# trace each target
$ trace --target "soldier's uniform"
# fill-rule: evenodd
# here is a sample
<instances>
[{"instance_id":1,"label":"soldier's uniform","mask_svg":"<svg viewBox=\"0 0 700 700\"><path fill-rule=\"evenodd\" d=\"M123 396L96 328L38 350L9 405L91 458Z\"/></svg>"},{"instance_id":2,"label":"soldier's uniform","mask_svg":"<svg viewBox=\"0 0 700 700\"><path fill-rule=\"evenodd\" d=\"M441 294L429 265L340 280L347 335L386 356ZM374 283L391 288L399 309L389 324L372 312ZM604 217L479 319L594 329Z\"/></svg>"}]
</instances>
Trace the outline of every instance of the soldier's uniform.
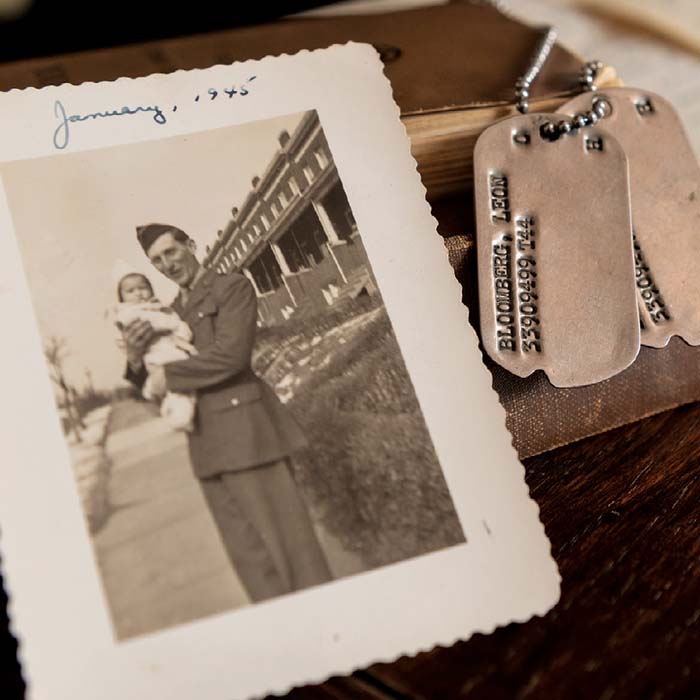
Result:
<instances>
[{"instance_id":1,"label":"soldier's uniform","mask_svg":"<svg viewBox=\"0 0 700 700\"><path fill-rule=\"evenodd\" d=\"M202 273L183 304L182 292L172 306L193 331L193 343L199 354L164 365L168 391L197 393L195 430L188 434L191 462L235 570L253 600L261 600L330 580L331 574L311 523L308 512L290 472L289 456L307 443L301 429L270 387L252 371L251 358L256 335L257 299L251 283L240 273L219 274L211 270ZM141 377L131 376L138 383Z\"/></svg>"}]
</instances>

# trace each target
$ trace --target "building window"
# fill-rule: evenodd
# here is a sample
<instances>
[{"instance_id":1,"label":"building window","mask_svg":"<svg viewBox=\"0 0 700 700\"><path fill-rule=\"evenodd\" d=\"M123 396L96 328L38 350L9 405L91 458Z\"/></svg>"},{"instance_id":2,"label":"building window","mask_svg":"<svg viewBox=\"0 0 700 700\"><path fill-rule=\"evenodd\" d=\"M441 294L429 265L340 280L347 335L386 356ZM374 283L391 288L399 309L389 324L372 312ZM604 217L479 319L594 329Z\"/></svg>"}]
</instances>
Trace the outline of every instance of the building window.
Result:
<instances>
[{"instance_id":1,"label":"building window","mask_svg":"<svg viewBox=\"0 0 700 700\"><path fill-rule=\"evenodd\" d=\"M314 174L312 169L309 165L305 165L303 168L303 172L309 184L313 182L314 178Z\"/></svg>"},{"instance_id":2,"label":"building window","mask_svg":"<svg viewBox=\"0 0 700 700\"><path fill-rule=\"evenodd\" d=\"M261 221L264 228L264 230L268 230L270 226L270 225L269 221L265 215L266 214L261 214Z\"/></svg>"},{"instance_id":3,"label":"building window","mask_svg":"<svg viewBox=\"0 0 700 700\"><path fill-rule=\"evenodd\" d=\"M290 176L289 181L290 190L291 190L293 196L300 195L300 189L296 180L293 176Z\"/></svg>"},{"instance_id":4,"label":"building window","mask_svg":"<svg viewBox=\"0 0 700 700\"><path fill-rule=\"evenodd\" d=\"M288 204L288 200L287 196L283 190L281 190L278 196L278 200L282 209Z\"/></svg>"},{"instance_id":5,"label":"building window","mask_svg":"<svg viewBox=\"0 0 700 700\"><path fill-rule=\"evenodd\" d=\"M271 250L268 246L255 261L250 265L249 270L255 281L259 291L262 294L276 290L282 285L282 272Z\"/></svg>"},{"instance_id":6,"label":"building window","mask_svg":"<svg viewBox=\"0 0 700 700\"><path fill-rule=\"evenodd\" d=\"M314 154L319 165L322 170L328 165L328 158L325 152L322 148L320 148L316 150L315 149Z\"/></svg>"},{"instance_id":7,"label":"building window","mask_svg":"<svg viewBox=\"0 0 700 700\"><path fill-rule=\"evenodd\" d=\"M307 228L300 228L296 230L292 228L279 239L278 245L286 260L291 272L297 272L310 269L324 260L322 243L315 230Z\"/></svg>"}]
</instances>

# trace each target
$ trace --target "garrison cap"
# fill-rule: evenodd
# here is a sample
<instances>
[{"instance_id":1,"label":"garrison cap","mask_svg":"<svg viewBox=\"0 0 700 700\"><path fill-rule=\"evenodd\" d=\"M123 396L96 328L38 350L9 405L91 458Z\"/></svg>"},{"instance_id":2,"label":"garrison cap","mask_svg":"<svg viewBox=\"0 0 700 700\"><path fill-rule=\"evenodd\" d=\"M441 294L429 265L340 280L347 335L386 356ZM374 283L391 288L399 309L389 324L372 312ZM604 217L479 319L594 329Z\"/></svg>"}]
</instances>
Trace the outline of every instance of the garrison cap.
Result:
<instances>
[{"instance_id":1,"label":"garrison cap","mask_svg":"<svg viewBox=\"0 0 700 700\"><path fill-rule=\"evenodd\" d=\"M146 254L155 241L161 236L166 233L180 234L183 238L188 238L187 234L179 228L173 225L158 223L150 223L143 226L138 226L136 229L138 241Z\"/></svg>"}]
</instances>

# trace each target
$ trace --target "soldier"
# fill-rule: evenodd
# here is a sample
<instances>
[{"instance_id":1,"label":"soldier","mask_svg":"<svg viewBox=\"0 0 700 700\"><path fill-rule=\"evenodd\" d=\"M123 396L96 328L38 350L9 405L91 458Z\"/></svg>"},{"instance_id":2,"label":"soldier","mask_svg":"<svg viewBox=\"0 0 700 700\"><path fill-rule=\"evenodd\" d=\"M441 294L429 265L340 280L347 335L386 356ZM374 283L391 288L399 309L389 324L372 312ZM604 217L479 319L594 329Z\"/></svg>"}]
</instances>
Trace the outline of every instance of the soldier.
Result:
<instances>
[{"instance_id":1,"label":"soldier","mask_svg":"<svg viewBox=\"0 0 700 700\"><path fill-rule=\"evenodd\" d=\"M220 274L202 267L195 255L195 243L182 229L166 224L150 224L137 228L137 239L154 267L181 288L172 307L191 328L197 355L167 364L151 372L150 380L154 394L196 392L197 412L195 428L188 436L191 462L231 562L253 601L262 600L331 580L331 574L304 503L290 471L290 455L306 443L300 427L269 386L252 371L251 362L256 333L257 299L251 283L241 273ZM155 332L147 322L137 321L124 328L128 364L126 377L139 386L146 378L143 355Z\"/></svg>"}]
</instances>

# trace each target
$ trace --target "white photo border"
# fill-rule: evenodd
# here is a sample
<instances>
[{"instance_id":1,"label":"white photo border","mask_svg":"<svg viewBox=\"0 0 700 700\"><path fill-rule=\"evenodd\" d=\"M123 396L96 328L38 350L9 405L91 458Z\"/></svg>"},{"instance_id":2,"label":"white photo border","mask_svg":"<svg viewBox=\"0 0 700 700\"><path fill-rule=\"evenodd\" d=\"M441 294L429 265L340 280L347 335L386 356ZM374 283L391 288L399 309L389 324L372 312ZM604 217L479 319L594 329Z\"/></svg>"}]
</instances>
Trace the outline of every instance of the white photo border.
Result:
<instances>
[{"instance_id":1,"label":"white photo border","mask_svg":"<svg viewBox=\"0 0 700 700\"><path fill-rule=\"evenodd\" d=\"M30 698L113 699L128 697L208 698L231 700L284 692L297 685L315 682L381 661L386 662L546 613L559 599L559 574L505 424L505 415L492 386L431 212L381 63L372 46L354 43L320 50L142 78L14 91L0 95L0 171L4 162L170 137L313 109L317 111L397 337L467 541L463 544L272 600L122 642L115 641L52 392L5 192L0 192L0 311L7 329L0 351L0 432L3 448L0 484L0 540L3 573ZM168 122L159 126L148 112L76 123L66 149L57 150L53 142L56 100L72 113L86 114L123 105L168 105ZM246 97L195 106L190 96L214 87L244 84L253 74L257 77Z\"/></svg>"}]
</instances>

